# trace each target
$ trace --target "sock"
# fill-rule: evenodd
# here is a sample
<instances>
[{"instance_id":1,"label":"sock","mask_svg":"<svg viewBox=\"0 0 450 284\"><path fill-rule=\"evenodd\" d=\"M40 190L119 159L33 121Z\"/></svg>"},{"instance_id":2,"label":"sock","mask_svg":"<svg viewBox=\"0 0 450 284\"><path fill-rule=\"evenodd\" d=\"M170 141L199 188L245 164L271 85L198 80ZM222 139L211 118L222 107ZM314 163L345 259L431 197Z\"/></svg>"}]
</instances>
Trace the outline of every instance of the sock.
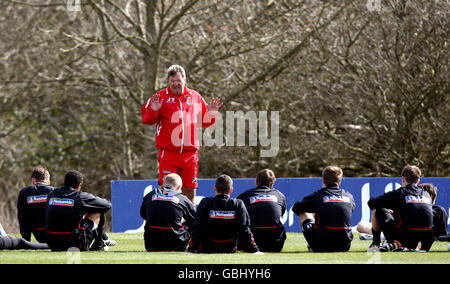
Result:
<instances>
[{"instance_id":1,"label":"sock","mask_svg":"<svg viewBox=\"0 0 450 284\"><path fill-rule=\"evenodd\" d=\"M381 232L377 231L374 231L372 228L373 242L371 242L375 245L379 245L381 242Z\"/></svg>"},{"instance_id":2,"label":"sock","mask_svg":"<svg viewBox=\"0 0 450 284\"><path fill-rule=\"evenodd\" d=\"M315 223L316 222L312 219L305 219L302 224L302 228L304 232L305 231L312 229Z\"/></svg>"}]
</instances>

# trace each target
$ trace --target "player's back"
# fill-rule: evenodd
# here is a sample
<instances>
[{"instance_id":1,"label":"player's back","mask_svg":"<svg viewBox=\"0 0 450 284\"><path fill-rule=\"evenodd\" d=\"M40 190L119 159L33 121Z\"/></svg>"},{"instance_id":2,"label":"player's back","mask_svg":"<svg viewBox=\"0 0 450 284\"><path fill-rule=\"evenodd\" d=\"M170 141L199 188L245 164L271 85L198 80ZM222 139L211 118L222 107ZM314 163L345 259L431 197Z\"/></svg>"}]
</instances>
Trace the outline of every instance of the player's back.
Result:
<instances>
[{"instance_id":1,"label":"player's back","mask_svg":"<svg viewBox=\"0 0 450 284\"><path fill-rule=\"evenodd\" d=\"M246 191L238 196L244 203L251 219L251 228L274 227L282 227L283 225L281 219L286 209L286 200L284 195L277 190L265 186L261 186Z\"/></svg>"},{"instance_id":2,"label":"player's back","mask_svg":"<svg viewBox=\"0 0 450 284\"><path fill-rule=\"evenodd\" d=\"M21 234L25 239L29 240L31 236L32 231L36 238L40 242L45 242L45 220L47 196L54 188L44 184L36 184L24 188L20 191L18 201L18 216Z\"/></svg>"},{"instance_id":3,"label":"player's back","mask_svg":"<svg viewBox=\"0 0 450 284\"><path fill-rule=\"evenodd\" d=\"M239 237L243 238L246 245L245 249L249 251L253 250L257 251L257 246L252 240L252 235L249 227L250 223L249 217L242 200L231 198L227 195L220 194L213 197L207 197L202 199L197 209L196 220L193 225L192 240L193 251L198 251L206 253L232 253L236 251L238 243Z\"/></svg>"}]
</instances>

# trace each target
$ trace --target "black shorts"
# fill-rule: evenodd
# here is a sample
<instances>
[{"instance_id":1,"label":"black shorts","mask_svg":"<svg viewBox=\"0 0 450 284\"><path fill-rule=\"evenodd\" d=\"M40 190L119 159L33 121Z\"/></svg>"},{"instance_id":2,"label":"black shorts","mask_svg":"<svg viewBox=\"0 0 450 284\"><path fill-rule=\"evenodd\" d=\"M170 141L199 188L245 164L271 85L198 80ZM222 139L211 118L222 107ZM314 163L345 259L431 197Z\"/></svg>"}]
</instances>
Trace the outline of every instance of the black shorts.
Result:
<instances>
[{"instance_id":1,"label":"black shorts","mask_svg":"<svg viewBox=\"0 0 450 284\"><path fill-rule=\"evenodd\" d=\"M35 230L34 229L33 234L36 240L40 243L45 243L46 241L46 233L45 228L42 230Z\"/></svg>"},{"instance_id":2,"label":"black shorts","mask_svg":"<svg viewBox=\"0 0 450 284\"><path fill-rule=\"evenodd\" d=\"M174 231L170 229L145 228L144 237L145 246L146 250L150 252L159 251L185 251L189 241L190 237L189 233L186 231Z\"/></svg>"},{"instance_id":3,"label":"black shorts","mask_svg":"<svg viewBox=\"0 0 450 284\"><path fill-rule=\"evenodd\" d=\"M88 225L93 222L84 218L81 225L81 229L76 229L72 232L57 232L47 231L47 243L52 251L66 251L70 248L75 248L81 251L89 251L90 246L94 238L94 231L92 231Z\"/></svg>"},{"instance_id":4,"label":"black shorts","mask_svg":"<svg viewBox=\"0 0 450 284\"><path fill-rule=\"evenodd\" d=\"M260 229L256 228L252 228L253 236L254 234L254 239L260 251L265 252L281 252L285 242L286 238L286 233L283 227L280 228L278 227L276 228L266 228Z\"/></svg>"},{"instance_id":5,"label":"black shorts","mask_svg":"<svg viewBox=\"0 0 450 284\"><path fill-rule=\"evenodd\" d=\"M416 249L421 242L421 250L425 250L427 251L430 249L434 239L432 230L409 230L404 228L398 227L399 220L398 222L392 214L390 209L381 208L376 210L376 215L377 221L388 242L392 243L394 240L400 242L402 246L410 249Z\"/></svg>"},{"instance_id":6,"label":"black shorts","mask_svg":"<svg viewBox=\"0 0 450 284\"><path fill-rule=\"evenodd\" d=\"M327 229L323 227L318 227L314 225L307 226L307 219L303 224L303 232L304 236L307 241L310 248L315 252L345 252L350 249L353 236L351 229Z\"/></svg>"}]
</instances>

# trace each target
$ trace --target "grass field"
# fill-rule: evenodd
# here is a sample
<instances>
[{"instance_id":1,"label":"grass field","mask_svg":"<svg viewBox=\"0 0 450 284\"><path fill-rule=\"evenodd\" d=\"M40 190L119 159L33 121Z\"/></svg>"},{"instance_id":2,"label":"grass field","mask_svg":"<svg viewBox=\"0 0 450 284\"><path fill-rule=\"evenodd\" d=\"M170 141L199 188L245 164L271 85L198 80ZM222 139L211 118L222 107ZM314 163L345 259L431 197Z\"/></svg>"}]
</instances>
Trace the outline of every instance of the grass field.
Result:
<instances>
[{"instance_id":1,"label":"grass field","mask_svg":"<svg viewBox=\"0 0 450 284\"><path fill-rule=\"evenodd\" d=\"M353 264L378 263L382 264L395 263L433 264L438 263L450 264L450 253L447 248L447 243L435 242L430 252L426 253L403 252L375 253L368 253L367 249L371 242L358 240L360 235L356 234L350 251L345 253L311 253L307 251L306 242L302 234L294 233L289 233L282 253L267 253L263 255L253 255L248 253L224 254L186 254L179 252L163 253L165 252L153 253L145 252L142 234L109 233L110 237L117 241L117 246L113 247L107 252L84 252L80 253L41 251L27 251L23 250L13 251L0 251L0 264L48 264L56 263L63 264L67 263L96 264L305 264L332 264L336 263L343 264Z\"/></svg>"}]
</instances>

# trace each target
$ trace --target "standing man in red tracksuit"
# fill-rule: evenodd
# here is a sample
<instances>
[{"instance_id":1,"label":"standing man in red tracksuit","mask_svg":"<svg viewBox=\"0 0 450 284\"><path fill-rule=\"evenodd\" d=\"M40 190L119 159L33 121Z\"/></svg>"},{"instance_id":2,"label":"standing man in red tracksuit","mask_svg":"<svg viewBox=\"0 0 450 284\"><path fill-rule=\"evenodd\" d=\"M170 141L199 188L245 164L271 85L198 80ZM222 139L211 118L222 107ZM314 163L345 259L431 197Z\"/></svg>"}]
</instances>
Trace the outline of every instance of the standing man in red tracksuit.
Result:
<instances>
[{"instance_id":1,"label":"standing man in red tracksuit","mask_svg":"<svg viewBox=\"0 0 450 284\"><path fill-rule=\"evenodd\" d=\"M159 168L159 185L163 184L163 177L170 173L177 173L182 179L183 187L181 192L185 195L194 203L194 199L198 185L197 175L198 173L198 150L200 146L197 129L199 127L209 127L215 123L218 111L222 104L218 98L212 98L209 106L198 92L185 86L186 80L185 70L181 66L173 65L167 71L169 86L153 95L141 108L142 120L144 124L152 125L156 123L156 148L161 149L158 156Z\"/></svg>"}]
</instances>

